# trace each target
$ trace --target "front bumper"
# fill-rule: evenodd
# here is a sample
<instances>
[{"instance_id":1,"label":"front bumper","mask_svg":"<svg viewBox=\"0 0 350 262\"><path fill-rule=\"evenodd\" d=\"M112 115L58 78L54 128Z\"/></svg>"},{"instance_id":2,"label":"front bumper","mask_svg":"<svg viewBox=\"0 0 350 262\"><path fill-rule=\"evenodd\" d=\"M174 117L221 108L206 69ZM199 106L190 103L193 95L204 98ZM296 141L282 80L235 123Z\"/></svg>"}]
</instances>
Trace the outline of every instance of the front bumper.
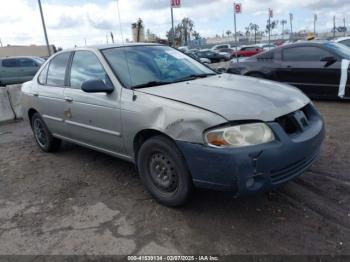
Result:
<instances>
[{"instance_id":1,"label":"front bumper","mask_svg":"<svg viewBox=\"0 0 350 262\"><path fill-rule=\"evenodd\" d=\"M319 155L321 145L325 135L325 129L323 119L315 109L310 105L308 105L308 126L302 130L289 134L285 130L277 121L267 123L275 134L276 140L270 143L254 146L238 148L215 148L204 145L190 143L177 140L177 144L184 156L191 173L193 180L195 186L205 188L229 191L233 191L237 196L260 192L272 189L304 173Z\"/></svg>"}]
</instances>

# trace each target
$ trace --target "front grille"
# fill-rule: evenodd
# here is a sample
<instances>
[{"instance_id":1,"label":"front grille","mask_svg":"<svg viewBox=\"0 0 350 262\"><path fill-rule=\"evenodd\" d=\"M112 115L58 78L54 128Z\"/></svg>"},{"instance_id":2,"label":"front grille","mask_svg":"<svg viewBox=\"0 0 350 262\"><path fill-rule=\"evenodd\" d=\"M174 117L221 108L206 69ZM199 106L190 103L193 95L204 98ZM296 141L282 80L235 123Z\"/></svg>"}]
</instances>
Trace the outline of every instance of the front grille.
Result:
<instances>
[{"instance_id":1,"label":"front grille","mask_svg":"<svg viewBox=\"0 0 350 262\"><path fill-rule=\"evenodd\" d=\"M300 175L310 166L317 156L319 151L315 151L317 152L311 157L307 159L303 159L296 162L288 166L278 170L272 170L271 173L271 181L273 184L277 184L285 182L299 175Z\"/></svg>"},{"instance_id":2,"label":"front grille","mask_svg":"<svg viewBox=\"0 0 350 262\"><path fill-rule=\"evenodd\" d=\"M289 135L299 132L301 132L309 126L309 121L311 120L313 111L312 109L312 105L309 104L301 109L286 115L280 117L275 120L276 122L280 124L284 131Z\"/></svg>"}]
</instances>

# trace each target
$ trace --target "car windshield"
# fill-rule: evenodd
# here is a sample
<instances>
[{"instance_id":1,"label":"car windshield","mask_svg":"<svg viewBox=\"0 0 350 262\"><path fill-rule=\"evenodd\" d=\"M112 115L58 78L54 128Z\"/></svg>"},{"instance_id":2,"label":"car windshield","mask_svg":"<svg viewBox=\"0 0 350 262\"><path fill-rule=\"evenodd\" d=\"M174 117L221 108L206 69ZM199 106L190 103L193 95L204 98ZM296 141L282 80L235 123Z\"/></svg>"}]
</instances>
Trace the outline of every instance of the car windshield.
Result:
<instances>
[{"instance_id":1,"label":"car windshield","mask_svg":"<svg viewBox=\"0 0 350 262\"><path fill-rule=\"evenodd\" d=\"M131 46L127 47L120 47L105 49L101 51L111 66L118 78L126 88L137 88L154 86L195 79L198 77L204 77L216 74L215 72L192 58L172 48L165 46Z\"/></svg>"},{"instance_id":2,"label":"car windshield","mask_svg":"<svg viewBox=\"0 0 350 262\"><path fill-rule=\"evenodd\" d=\"M343 58L348 59L350 59L350 48L344 45L337 43L326 43L325 45L326 47L334 52Z\"/></svg>"}]
</instances>

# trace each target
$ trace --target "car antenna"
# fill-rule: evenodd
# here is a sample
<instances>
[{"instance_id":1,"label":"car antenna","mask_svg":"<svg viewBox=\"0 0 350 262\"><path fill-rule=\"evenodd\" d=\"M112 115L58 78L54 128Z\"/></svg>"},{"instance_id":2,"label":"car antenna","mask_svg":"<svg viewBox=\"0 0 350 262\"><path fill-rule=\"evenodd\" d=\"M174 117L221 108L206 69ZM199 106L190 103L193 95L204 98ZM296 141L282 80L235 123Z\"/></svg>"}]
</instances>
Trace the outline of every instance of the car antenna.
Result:
<instances>
[{"instance_id":1,"label":"car antenna","mask_svg":"<svg viewBox=\"0 0 350 262\"><path fill-rule=\"evenodd\" d=\"M117 6L118 20L119 22L120 32L122 40L123 51L125 62L127 66L127 70L128 70L130 84L132 83L131 72L130 74L130 69L128 61L127 54L125 50L125 46L123 32L121 19L120 12L119 4L119 0L116 0ZM133 101L135 101L137 97L135 94L134 90L131 87L132 93L133 91L133 95L132 97Z\"/></svg>"}]
</instances>

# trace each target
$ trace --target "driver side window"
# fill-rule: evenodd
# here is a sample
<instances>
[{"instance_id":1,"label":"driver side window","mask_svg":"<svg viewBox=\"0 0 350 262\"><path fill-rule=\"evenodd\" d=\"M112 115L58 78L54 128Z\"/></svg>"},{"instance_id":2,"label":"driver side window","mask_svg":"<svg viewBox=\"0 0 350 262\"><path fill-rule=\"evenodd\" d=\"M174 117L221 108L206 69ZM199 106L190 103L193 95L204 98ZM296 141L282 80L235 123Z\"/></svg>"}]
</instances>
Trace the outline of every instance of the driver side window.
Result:
<instances>
[{"instance_id":1,"label":"driver side window","mask_svg":"<svg viewBox=\"0 0 350 262\"><path fill-rule=\"evenodd\" d=\"M76 51L73 58L72 62L70 78L70 86L76 89L80 89L83 83L84 82L90 80L98 80L96 79L103 80L107 85L108 81L108 76L102 65L96 56L96 55L89 51Z\"/></svg>"}]
</instances>

